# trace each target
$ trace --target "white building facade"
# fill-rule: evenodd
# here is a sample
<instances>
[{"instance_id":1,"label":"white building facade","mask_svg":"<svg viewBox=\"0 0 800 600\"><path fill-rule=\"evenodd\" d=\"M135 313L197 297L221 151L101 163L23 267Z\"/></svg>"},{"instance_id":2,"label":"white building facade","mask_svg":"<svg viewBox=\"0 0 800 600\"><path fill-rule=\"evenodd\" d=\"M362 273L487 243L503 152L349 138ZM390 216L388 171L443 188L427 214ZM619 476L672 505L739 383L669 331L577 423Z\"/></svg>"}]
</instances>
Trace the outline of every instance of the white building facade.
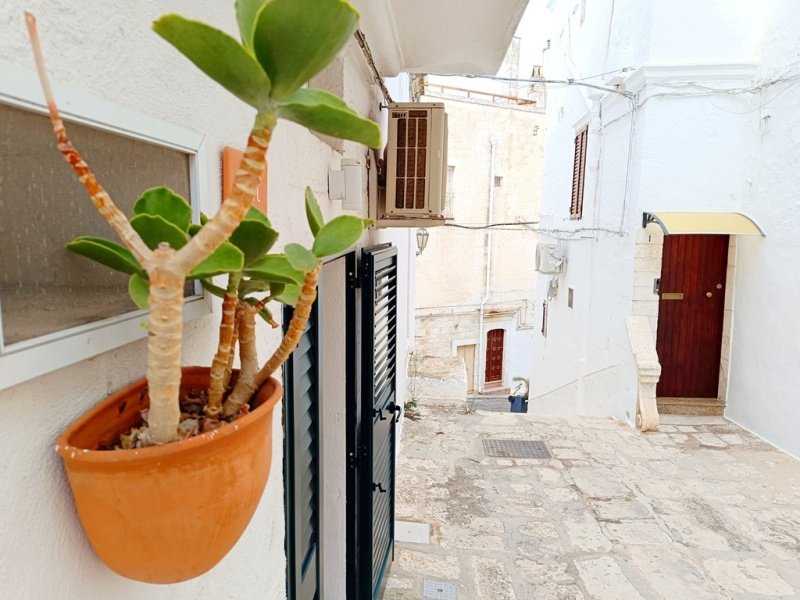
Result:
<instances>
[{"instance_id":1,"label":"white building facade","mask_svg":"<svg viewBox=\"0 0 800 600\"><path fill-rule=\"evenodd\" d=\"M792 266L797 259L796 229L798 224L794 166L799 152L793 141L800 99L796 86L799 8L790 1L749 2L631 2L555 0L549 3L554 25L545 58L545 77L566 82L548 89L548 122L541 210L542 241L554 245L567 264L560 275L540 275L536 291L544 298L553 278L559 289L537 307L538 334L535 339L532 392L542 410L615 416L633 423L639 411L641 357L638 366L631 340L647 340L659 350L660 378L657 395L715 401L727 417L791 453L800 455L800 411L794 399L800 376L796 368L798 319L794 304L800 281ZM716 271L703 280L707 262L714 262ZM658 377L658 365L650 365L650 377ZM705 377L705 387L691 383ZM582 202L575 206L576 190Z\"/></svg>"}]
</instances>

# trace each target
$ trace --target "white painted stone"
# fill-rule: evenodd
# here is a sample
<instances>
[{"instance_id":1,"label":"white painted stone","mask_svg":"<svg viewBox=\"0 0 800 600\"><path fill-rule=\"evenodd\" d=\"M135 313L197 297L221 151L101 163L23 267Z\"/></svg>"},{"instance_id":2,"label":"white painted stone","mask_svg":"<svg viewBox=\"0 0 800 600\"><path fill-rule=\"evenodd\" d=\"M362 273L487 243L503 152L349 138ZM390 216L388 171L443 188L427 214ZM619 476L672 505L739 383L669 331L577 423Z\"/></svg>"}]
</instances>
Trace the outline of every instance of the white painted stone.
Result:
<instances>
[{"instance_id":1,"label":"white painted stone","mask_svg":"<svg viewBox=\"0 0 800 600\"><path fill-rule=\"evenodd\" d=\"M426 544L430 543L430 525L426 523L422 523L406 521L395 521L395 540L399 542L404 542L422 544Z\"/></svg>"}]
</instances>

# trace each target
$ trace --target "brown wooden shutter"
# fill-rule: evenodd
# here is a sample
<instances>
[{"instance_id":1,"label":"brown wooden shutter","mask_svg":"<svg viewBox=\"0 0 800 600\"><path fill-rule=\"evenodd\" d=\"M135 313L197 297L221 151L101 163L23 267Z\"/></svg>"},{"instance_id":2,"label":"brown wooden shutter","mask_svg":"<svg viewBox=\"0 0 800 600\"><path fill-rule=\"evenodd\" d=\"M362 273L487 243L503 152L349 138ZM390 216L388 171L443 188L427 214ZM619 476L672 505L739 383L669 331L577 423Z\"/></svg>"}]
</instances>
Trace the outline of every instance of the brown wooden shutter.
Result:
<instances>
[{"instance_id":1,"label":"brown wooden shutter","mask_svg":"<svg viewBox=\"0 0 800 600\"><path fill-rule=\"evenodd\" d=\"M570 219L582 219L584 189L586 156L588 132L588 127L584 127L577 134L574 141L574 157L573 168L572 191L570 207Z\"/></svg>"}]
</instances>

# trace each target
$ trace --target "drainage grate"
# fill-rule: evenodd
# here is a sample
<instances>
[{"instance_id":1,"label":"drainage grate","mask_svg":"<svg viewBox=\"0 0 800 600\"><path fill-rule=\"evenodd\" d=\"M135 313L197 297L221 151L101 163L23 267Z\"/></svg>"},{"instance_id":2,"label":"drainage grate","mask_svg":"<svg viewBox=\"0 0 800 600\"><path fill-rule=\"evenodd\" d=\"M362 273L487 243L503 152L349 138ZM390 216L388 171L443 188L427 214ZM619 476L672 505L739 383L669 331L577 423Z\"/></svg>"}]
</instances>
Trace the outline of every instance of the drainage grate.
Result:
<instances>
[{"instance_id":1,"label":"drainage grate","mask_svg":"<svg viewBox=\"0 0 800 600\"><path fill-rule=\"evenodd\" d=\"M424 579L423 582L423 598L431 600L457 600L457 591L456 584L452 582L447 582Z\"/></svg>"},{"instance_id":2,"label":"drainage grate","mask_svg":"<svg viewBox=\"0 0 800 600\"><path fill-rule=\"evenodd\" d=\"M486 456L510 458L529 458L548 459L553 458L544 441L510 440L482 439L483 445Z\"/></svg>"}]
</instances>

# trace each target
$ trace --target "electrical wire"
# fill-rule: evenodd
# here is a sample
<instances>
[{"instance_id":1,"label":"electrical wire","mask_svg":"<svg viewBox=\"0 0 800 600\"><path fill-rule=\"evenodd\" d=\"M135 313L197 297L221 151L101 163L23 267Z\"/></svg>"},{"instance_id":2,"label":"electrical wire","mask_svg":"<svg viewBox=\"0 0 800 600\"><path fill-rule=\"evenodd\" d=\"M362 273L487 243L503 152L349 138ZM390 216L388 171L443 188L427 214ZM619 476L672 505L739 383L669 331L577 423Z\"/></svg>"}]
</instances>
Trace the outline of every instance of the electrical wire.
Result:
<instances>
[{"instance_id":1,"label":"electrical wire","mask_svg":"<svg viewBox=\"0 0 800 600\"><path fill-rule=\"evenodd\" d=\"M360 30L358 30L353 34L358 43L373 75L374 80L381 90L385 101L389 104L393 103L393 100L389 91L385 84L384 80L377 68L370 48L367 42L365 34Z\"/></svg>"},{"instance_id":2,"label":"electrical wire","mask_svg":"<svg viewBox=\"0 0 800 600\"><path fill-rule=\"evenodd\" d=\"M631 92L625 91L610 87L592 84L576 79L566 79L528 78L518 78L498 76L463 74L431 74L432 76L443 77L457 77L471 79L484 79L496 81L524 83L539 83L552 85L579 86L621 95L629 98L635 95Z\"/></svg>"}]
</instances>

